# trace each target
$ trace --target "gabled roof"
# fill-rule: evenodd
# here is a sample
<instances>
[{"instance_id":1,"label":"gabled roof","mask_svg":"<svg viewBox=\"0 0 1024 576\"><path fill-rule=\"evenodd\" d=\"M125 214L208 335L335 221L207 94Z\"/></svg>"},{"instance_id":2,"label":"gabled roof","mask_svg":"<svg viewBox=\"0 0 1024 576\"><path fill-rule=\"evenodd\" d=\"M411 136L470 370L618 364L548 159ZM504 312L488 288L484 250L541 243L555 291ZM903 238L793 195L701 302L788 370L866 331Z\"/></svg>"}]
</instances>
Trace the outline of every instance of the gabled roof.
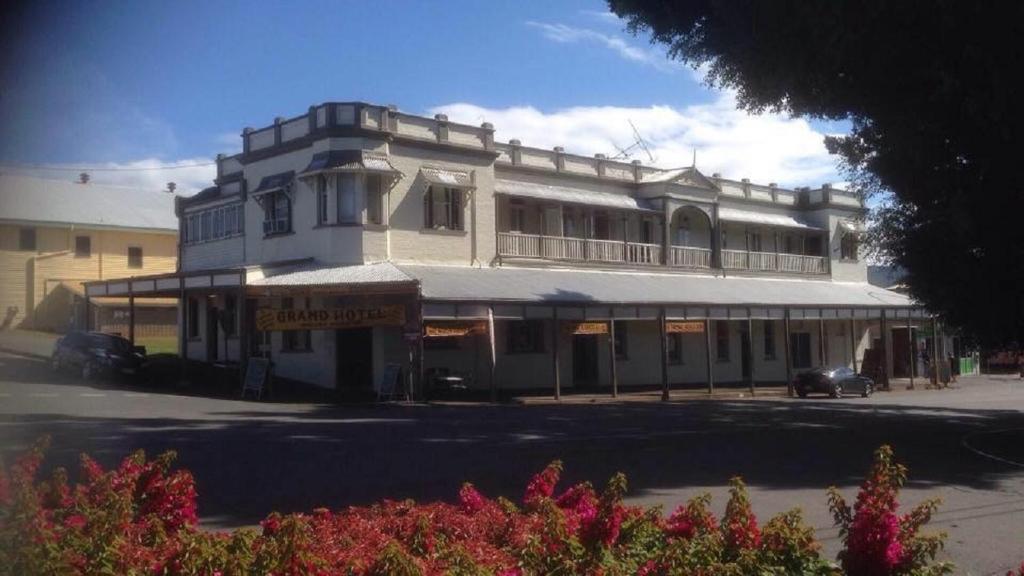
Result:
<instances>
[{"instance_id":1,"label":"gabled roof","mask_svg":"<svg viewBox=\"0 0 1024 576\"><path fill-rule=\"evenodd\" d=\"M89 183L83 184L67 180L55 180L0 173L0 220L30 223L155 230L177 232L178 223L174 208L174 195L164 191Z\"/></svg>"},{"instance_id":2,"label":"gabled roof","mask_svg":"<svg viewBox=\"0 0 1024 576\"><path fill-rule=\"evenodd\" d=\"M717 191L718 187L714 182L706 177L693 167L686 167L662 171L651 174L645 175L640 184L671 183Z\"/></svg>"}]
</instances>

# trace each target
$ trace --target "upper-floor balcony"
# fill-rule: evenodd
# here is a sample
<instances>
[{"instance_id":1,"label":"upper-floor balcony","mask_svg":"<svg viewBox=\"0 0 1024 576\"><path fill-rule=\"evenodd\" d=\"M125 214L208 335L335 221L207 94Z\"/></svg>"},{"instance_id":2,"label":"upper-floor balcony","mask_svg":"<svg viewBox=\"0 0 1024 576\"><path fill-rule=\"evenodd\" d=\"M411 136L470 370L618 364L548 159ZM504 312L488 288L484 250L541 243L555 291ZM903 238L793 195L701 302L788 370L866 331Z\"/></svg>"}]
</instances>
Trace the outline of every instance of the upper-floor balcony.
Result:
<instances>
[{"instance_id":1,"label":"upper-floor balcony","mask_svg":"<svg viewBox=\"0 0 1024 576\"><path fill-rule=\"evenodd\" d=\"M498 255L504 259L527 259L602 265L653 266L695 270L722 269L732 271L817 275L829 274L829 259L823 255L828 242L824 231L759 223L739 221L741 216L730 214L735 220L719 220L716 226L704 211L688 205L674 211L668 230L662 212L605 209L566 204L557 204L510 198L499 204L497 243Z\"/></svg>"}]
</instances>

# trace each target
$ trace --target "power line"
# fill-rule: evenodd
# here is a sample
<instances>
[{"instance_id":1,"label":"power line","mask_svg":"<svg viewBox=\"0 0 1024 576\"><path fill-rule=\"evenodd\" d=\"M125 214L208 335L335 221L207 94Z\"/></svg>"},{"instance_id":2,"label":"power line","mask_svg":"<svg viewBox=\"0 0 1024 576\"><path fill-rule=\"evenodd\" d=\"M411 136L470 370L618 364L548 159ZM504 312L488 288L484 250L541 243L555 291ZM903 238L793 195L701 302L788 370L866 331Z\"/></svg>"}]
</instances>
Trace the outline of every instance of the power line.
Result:
<instances>
[{"instance_id":1,"label":"power line","mask_svg":"<svg viewBox=\"0 0 1024 576\"><path fill-rule=\"evenodd\" d=\"M18 170L39 170L62 171L93 172L134 172L170 170L201 167L214 166L217 162L207 162L205 163L183 164L168 165L153 167L81 167L55 166L24 164L17 165L0 165L0 168Z\"/></svg>"}]
</instances>

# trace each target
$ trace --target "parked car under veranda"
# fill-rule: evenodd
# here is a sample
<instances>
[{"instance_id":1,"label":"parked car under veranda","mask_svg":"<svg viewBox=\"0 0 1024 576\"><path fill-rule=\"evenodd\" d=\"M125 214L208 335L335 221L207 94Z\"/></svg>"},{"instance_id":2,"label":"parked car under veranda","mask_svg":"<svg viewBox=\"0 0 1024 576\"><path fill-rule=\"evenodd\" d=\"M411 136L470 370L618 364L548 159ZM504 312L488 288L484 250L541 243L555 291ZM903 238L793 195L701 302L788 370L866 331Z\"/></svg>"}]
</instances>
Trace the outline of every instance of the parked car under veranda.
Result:
<instances>
[{"instance_id":1,"label":"parked car under veranda","mask_svg":"<svg viewBox=\"0 0 1024 576\"><path fill-rule=\"evenodd\" d=\"M874 392L874 382L871 378L858 374L848 367L842 366L838 367L820 367L799 373L795 378L793 384L796 394L803 399L810 393L823 393L835 398L839 398L846 394L859 394L863 397L869 397Z\"/></svg>"},{"instance_id":2,"label":"parked car under veranda","mask_svg":"<svg viewBox=\"0 0 1024 576\"><path fill-rule=\"evenodd\" d=\"M133 346L130 341L122 337L106 333L76 331L67 334L56 341L51 359L51 366L56 371L71 369L77 371L83 379L90 380L105 376L121 376L138 377L144 374L148 366L145 347Z\"/></svg>"}]
</instances>

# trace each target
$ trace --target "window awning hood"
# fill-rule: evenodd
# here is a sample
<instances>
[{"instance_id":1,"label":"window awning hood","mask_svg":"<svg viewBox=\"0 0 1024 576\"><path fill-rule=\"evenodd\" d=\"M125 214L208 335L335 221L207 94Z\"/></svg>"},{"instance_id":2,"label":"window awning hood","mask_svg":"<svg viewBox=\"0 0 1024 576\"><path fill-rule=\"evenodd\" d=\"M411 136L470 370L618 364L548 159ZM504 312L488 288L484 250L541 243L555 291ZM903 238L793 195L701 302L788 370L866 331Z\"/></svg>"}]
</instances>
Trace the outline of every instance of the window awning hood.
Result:
<instances>
[{"instance_id":1,"label":"window awning hood","mask_svg":"<svg viewBox=\"0 0 1024 576\"><path fill-rule=\"evenodd\" d=\"M800 229L821 231L823 228L812 225L803 220L790 215L759 212L730 208L720 207L718 213L718 217L720 221L737 222Z\"/></svg>"},{"instance_id":2,"label":"window awning hood","mask_svg":"<svg viewBox=\"0 0 1024 576\"><path fill-rule=\"evenodd\" d=\"M653 209L647 201L623 194L618 194L582 189L510 180L498 179L495 183L495 192L511 196L598 207L616 208L616 209L649 211Z\"/></svg>"},{"instance_id":3,"label":"window awning hood","mask_svg":"<svg viewBox=\"0 0 1024 576\"><path fill-rule=\"evenodd\" d=\"M294 170L280 173L267 176L262 178L257 188L250 193L250 196L257 197L278 191L285 190L289 187L295 176Z\"/></svg>"},{"instance_id":4,"label":"window awning hood","mask_svg":"<svg viewBox=\"0 0 1024 576\"><path fill-rule=\"evenodd\" d=\"M301 172L300 176L307 177L323 173L340 172L357 172L385 174L400 178L402 173L391 165L386 155L374 152L361 150L332 150L315 154L307 167Z\"/></svg>"},{"instance_id":5,"label":"window awning hood","mask_svg":"<svg viewBox=\"0 0 1024 576\"><path fill-rule=\"evenodd\" d=\"M429 184L446 187L465 189L474 189L475 185L470 174L464 171L453 170L438 168L424 167L420 169L420 173Z\"/></svg>"},{"instance_id":6,"label":"window awning hood","mask_svg":"<svg viewBox=\"0 0 1024 576\"><path fill-rule=\"evenodd\" d=\"M848 220L838 220L838 227L844 232L859 236L865 232L865 228L861 222Z\"/></svg>"}]
</instances>

